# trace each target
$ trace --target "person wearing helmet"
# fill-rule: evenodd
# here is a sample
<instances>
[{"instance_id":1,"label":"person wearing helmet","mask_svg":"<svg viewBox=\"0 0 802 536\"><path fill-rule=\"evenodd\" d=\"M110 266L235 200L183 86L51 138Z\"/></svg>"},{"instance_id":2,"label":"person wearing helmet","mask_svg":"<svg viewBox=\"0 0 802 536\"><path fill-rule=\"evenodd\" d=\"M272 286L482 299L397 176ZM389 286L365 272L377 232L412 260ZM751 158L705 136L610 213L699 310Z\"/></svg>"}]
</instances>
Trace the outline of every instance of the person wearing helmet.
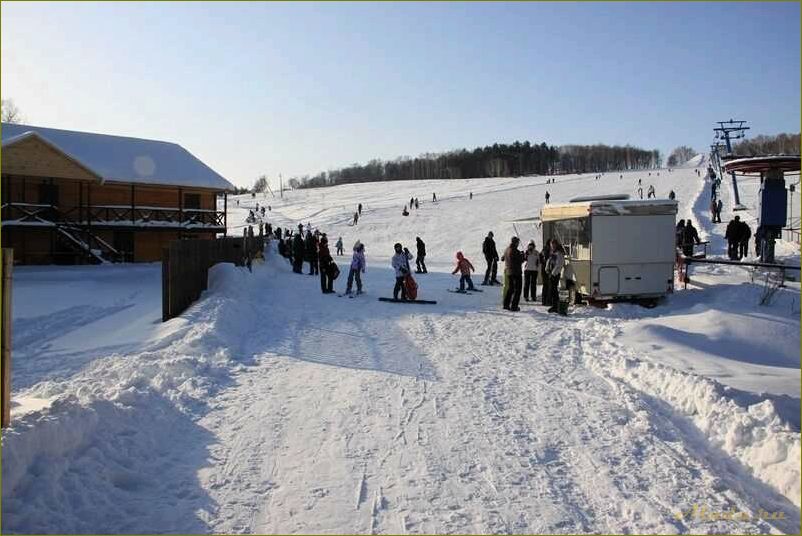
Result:
<instances>
[{"instance_id":1,"label":"person wearing helmet","mask_svg":"<svg viewBox=\"0 0 802 536\"><path fill-rule=\"evenodd\" d=\"M459 271L461 275L459 291L465 291L465 285L467 282L468 290L475 290L470 275L471 271L475 271L475 269L471 262L465 257L461 251L456 252L457 265L452 272L452 275L457 273Z\"/></svg>"}]
</instances>

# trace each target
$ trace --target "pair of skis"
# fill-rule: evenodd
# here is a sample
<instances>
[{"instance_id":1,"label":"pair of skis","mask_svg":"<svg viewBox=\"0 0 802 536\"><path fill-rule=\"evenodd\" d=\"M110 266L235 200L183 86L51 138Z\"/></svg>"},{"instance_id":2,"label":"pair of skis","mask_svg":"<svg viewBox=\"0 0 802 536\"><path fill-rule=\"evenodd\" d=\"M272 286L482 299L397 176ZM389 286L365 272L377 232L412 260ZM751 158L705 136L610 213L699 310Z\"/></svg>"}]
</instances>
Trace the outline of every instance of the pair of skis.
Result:
<instances>
[{"instance_id":1,"label":"pair of skis","mask_svg":"<svg viewBox=\"0 0 802 536\"><path fill-rule=\"evenodd\" d=\"M483 290L481 289L474 288L461 290L457 288L458 289L447 289L448 292L460 294L465 294L470 295L477 292L483 292Z\"/></svg>"}]
</instances>

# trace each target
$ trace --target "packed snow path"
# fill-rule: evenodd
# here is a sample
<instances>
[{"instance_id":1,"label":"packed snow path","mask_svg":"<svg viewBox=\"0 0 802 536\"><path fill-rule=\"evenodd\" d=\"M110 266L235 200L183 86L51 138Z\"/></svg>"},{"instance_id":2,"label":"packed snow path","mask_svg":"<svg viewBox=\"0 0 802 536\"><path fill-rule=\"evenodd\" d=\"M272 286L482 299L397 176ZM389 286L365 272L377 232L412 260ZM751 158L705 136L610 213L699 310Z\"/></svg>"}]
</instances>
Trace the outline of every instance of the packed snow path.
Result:
<instances>
[{"instance_id":1,"label":"packed snow path","mask_svg":"<svg viewBox=\"0 0 802 536\"><path fill-rule=\"evenodd\" d=\"M350 246L357 237L368 245L367 296L352 299L320 294L318 278L294 274L274 250L251 272L225 265L214 268L209 292L180 317L161 325L157 267L125 268L125 292L114 283L117 267L104 267L102 282L84 275L88 268L20 271L27 286L14 294L25 317L15 337L18 404L33 401L40 406L17 411L12 428L3 432L3 532L108 533L356 533L799 532L799 285L790 283L770 307L755 308L759 287L747 284L741 269L700 270L696 278L708 288L678 293L653 311L622 304L605 311L579 307L565 319L523 302L520 314L501 311L497 286L471 296L450 294L454 252L461 248L481 271L481 238L493 228L500 250L513 232L512 219L537 215L546 188L556 203L577 195L633 191L639 178L657 184L659 196L675 190L683 219L691 216L719 250L722 230L704 216L706 187L691 167L655 179L644 173L560 177L546 187L542 177L354 185L285 194L286 200L240 198L229 202L231 231L239 233L248 207L273 201L268 220L285 228L309 221ZM393 288L388 256L396 240L411 246L416 234L427 240L429 274L419 277L423 297L438 299L436 307L387 304L375 301ZM60 311L43 299L39 280L76 289ZM403 219L399 207L415 195L422 207ZM347 225L358 201L366 206L358 227ZM45 341L33 336L40 324L59 328ZM733 512L750 519L712 521L710 517ZM725 382L737 378L739 392L711 381L710 376ZM746 185L741 196L751 205L755 188ZM734 352L748 343L766 353ZM523 235L541 240L536 230L517 227ZM439 204L428 203L432 189L438 191ZM342 292L346 270L334 286Z\"/></svg>"},{"instance_id":2,"label":"packed snow path","mask_svg":"<svg viewBox=\"0 0 802 536\"><path fill-rule=\"evenodd\" d=\"M215 466L201 472L201 481L221 510L207 520L213 532L300 533L482 533L770 531L768 523L749 524L676 519L675 514L705 505L710 511L784 511L787 520L774 523L775 530L792 531L799 514L788 501L726 459L666 405L598 371L613 346L606 321L581 313L569 318L555 318L536 307L531 315L518 315L497 310L430 312L423 306L406 312L366 297L353 300L320 295L316 279L293 275L286 267L257 284L271 300L252 299L255 338L243 351L256 357L255 364L237 375L235 384L212 404L213 410L200 422L220 439L210 450ZM286 304L278 316L270 302Z\"/></svg>"}]
</instances>

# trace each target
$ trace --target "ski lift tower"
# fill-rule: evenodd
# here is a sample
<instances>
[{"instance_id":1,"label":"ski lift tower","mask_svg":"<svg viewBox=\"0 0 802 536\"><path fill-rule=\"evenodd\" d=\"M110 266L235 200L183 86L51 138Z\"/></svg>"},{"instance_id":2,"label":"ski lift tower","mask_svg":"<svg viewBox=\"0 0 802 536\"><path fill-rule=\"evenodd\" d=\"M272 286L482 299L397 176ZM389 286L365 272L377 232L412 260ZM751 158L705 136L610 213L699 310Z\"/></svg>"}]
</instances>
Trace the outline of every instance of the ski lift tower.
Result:
<instances>
[{"instance_id":1,"label":"ski lift tower","mask_svg":"<svg viewBox=\"0 0 802 536\"><path fill-rule=\"evenodd\" d=\"M726 146L727 156L732 156L732 149L731 140L736 139L740 139L745 137L745 131L750 128L745 126L746 121L739 121L730 119L729 121L718 122L719 127L714 128L715 135L715 139L724 139ZM734 203L733 210L744 210L747 208L740 203L738 187L735 172L731 173L734 198Z\"/></svg>"},{"instance_id":2,"label":"ski lift tower","mask_svg":"<svg viewBox=\"0 0 802 536\"><path fill-rule=\"evenodd\" d=\"M718 142L711 145L711 163L710 167L718 174L718 176L723 178L723 174L721 166L721 156L722 150L726 147L722 142Z\"/></svg>"},{"instance_id":3,"label":"ski lift tower","mask_svg":"<svg viewBox=\"0 0 802 536\"><path fill-rule=\"evenodd\" d=\"M763 263L774 263L774 250L775 240L781 236L782 229L787 225L787 191L785 185L784 173L800 172L800 155L780 155L743 158L731 160L724 164L725 171L732 173L733 177L737 171L744 175L761 175L761 185L759 193L759 213L758 226L759 232L756 232L756 240L760 239L760 258Z\"/></svg>"}]
</instances>

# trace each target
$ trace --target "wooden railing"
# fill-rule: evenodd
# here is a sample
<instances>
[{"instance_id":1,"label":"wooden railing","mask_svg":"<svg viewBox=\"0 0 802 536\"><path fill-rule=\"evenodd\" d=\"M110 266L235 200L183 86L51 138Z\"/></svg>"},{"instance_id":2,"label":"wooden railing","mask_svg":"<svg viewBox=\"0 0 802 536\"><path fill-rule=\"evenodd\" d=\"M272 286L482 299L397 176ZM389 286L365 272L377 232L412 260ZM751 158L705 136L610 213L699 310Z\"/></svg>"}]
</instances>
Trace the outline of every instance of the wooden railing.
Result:
<instances>
[{"instance_id":1,"label":"wooden railing","mask_svg":"<svg viewBox=\"0 0 802 536\"><path fill-rule=\"evenodd\" d=\"M2 205L2 221L24 225L47 223L67 223L78 225L126 224L132 226L156 226L194 228L225 228L225 211L202 209L182 209L170 207L153 207L114 205L100 205L65 207L45 204L7 203Z\"/></svg>"}]
</instances>

